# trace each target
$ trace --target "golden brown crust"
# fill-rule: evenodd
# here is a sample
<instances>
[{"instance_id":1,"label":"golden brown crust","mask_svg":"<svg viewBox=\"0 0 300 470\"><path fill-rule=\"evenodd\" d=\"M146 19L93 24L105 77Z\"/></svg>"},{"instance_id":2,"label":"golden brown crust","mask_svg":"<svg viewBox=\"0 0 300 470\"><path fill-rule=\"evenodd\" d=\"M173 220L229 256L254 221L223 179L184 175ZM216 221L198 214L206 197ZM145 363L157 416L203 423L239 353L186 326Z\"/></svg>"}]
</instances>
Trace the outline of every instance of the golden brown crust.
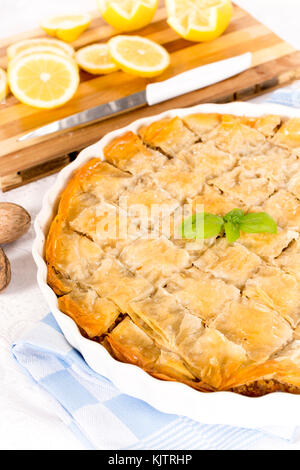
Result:
<instances>
[{"instance_id":1,"label":"golden brown crust","mask_svg":"<svg viewBox=\"0 0 300 470\"><path fill-rule=\"evenodd\" d=\"M51 225L46 244L46 258L48 269L48 283L58 297L59 308L74 320L84 336L101 342L116 359L136 365L155 377L164 380L179 381L201 391L228 390L249 396L259 396L276 391L300 393L300 180L300 119L287 120L273 115L258 118L213 114L194 114L181 118L165 118L140 128L137 135L130 131L112 140L104 149L105 162L95 157L74 173L61 197L56 216ZM249 212L264 211L273 216L279 226L277 234L244 234L232 245L224 238L213 237L206 240L180 239L178 227L189 215L204 211L223 216L235 207ZM150 212L155 204L165 209L162 215ZM121 230L124 214L130 222L125 232ZM142 205L146 212L136 212L137 205Z\"/></svg>"},{"instance_id":2,"label":"golden brown crust","mask_svg":"<svg viewBox=\"0 0 300 470\"><path fill-rule=\"evenodd\" d=\"M111 301L99 297L96 292L90 289L86 291L84 291L75 286L70 293L59 298L58 303L60 310L70 316L77 324L90 338L99 337L106 333L118 318L120 311Z\"/></svg>"},{"instance_id":3,"label":"golden brown crust","mask_svg":"<svg viewBox=\"0 0 300 470\"><path fill-rule=\"evenodd\" d=\"M113 164L117 166L122 161L126 162L134 158L137 153L143 152L144 148L143 144L140 138L133 133L133 132L129 131L124 134L114 139L108 144L106 146L103 151L106 161Z\"/></svg>"},{"instance_id":4,"label":"golden brown crust","mask_svg":"<svg viewBox=\"0 0 300 470\"><path fill-rule=\"evenodd\" d=\"M207 385L198 380L187 368L182 360L176 354L163 350L156 346L154 341L147 336L144 332L127 317L110 333L106 337L104 344L105 347L109 346L114 357L120 361L136 365L142 368L153 376L162 380L175 381L179 381L202 391L211 391Z\"/></svg>"},{"instance_id":5,"label":"golden brown crust","mask_svg":"<svg viewBox=\"0 0 300 470\"><path fill-rule=\"evenodd\" d=\"M269 138L273 136L278 129L281 123L281 117L279 116L273 115L269 115L267 116L263 116L260 118L242 118L243 123L248 125L251 127L253 127L263 134L264 136Z\"/></svg>"},{"instance_id":6,"label":"golden brown crust","mask_svg":"<svg viewBox=\"0 0 300 470\"><path fill-rule=\"evenodd\" d=\"M187 127L191 130L200 138L201 138L206 134L211 131L219 125L222 119L221 115L216 113L204 114L197 113L195 114L188 115L183 118L183 121Z\"/></svg>"},{"instance_id":7,"label":"golden brown crust","mask_svg":"<svg viewBox=\"0 0 300 470\"><path fill-rule=\"evenodd\" d=\"M47 278L47 282L56 294L58 296L64 295L68 293L72 290L73 285L72 281L68 279L63 277L60 273L56 272L55 268L51 265L49 263L48 267Z\"/></svg>"},{"instance_id":8,"label":"golden brown crust","mask_svg":"<svg viewBox=\"0 0 300 470\"><path fill-rule=\"evenodd\" d=\"M275 135L272 141L276 144L293 151L300 156L300 118L294 118L285 121Z\"/></svg>"},{"instance_id":9,"label":"golden brown crust","mask_svg":"<svg viewBox=\"0 0 300 470\"><path fill-rule=\"evenodd\" d=\"M103 152L104 154L105 160L114 165L122 170L127 171L133 174L140 174L152 171L161 166L165 163L166 157L161 154L150 149L145 146L140 138L132 132L130 131L114 139L105 147Z\"/></svg>"},{"instance_id":10,"label":"golden brown crust","mask_svg":"<svg viewBox=\"0 0 300 470\"><path fill-rule=\"evenodd\" d=\"M197 142L198 137L186 127L181 119L177 117L172 118L167 118L154 122L147 126L142 126L139 130L139 135L146 144L153 148L158 148L163 152L169 156L174 157L182 150L189 147L192 143Z\"/></svg>"}]
</instances>

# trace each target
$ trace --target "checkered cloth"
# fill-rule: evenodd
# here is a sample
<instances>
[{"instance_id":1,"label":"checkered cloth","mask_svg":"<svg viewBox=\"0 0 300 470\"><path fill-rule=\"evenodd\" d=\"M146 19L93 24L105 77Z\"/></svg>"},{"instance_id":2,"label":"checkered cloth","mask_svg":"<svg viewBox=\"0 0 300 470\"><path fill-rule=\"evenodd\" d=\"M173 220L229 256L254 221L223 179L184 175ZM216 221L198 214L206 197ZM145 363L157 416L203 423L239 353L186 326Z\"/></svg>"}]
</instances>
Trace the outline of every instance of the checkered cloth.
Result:
<instances>
[{"instance_id":1,"label":"checkered cloth","mask_svg":"<svg viewBox=\"0 0 300 470\"><path fill-rule=\"evenodd\" d=\"M201 449L247 449L257 441L264 438L268 434L290 440L295 432L295 428L270 428L254 430L222 425L211 425L201 424L185 417L161 413L144 402L121 393L109 380L90 369L79 352L72 348L64 337L53 316L49 314L23 339L12 347L13 355L22 368L44 389L57 400L57 412L74 433L82 440L88 449L144 449L184 450ZM300 92L286 93L284 89L273 93L271 101L283 104L297 104L300 108Z\"/></svg>"},{"instance_id":2,"label":"checkered cloth","mask_svg":"<svg viewBox=\"0 0 300 470\"><path fill-rule=\"evenodd\" d=\"M91 370L79 352L71 347L64 337L52 314L49 314L21 341L13 346L13 354L18 362L40 386L56 398L58 405L58 412L66 424L84 441L86 446L91 449L238 449L244 449L261 436L258 431L227 426L200 424L185 417L161 413L142 401L119 392L109 380Z\"/></svg>"},{"instance_id":3,"label":"checkered cloth","mask_svg":"<svg viewBox=\"0 0 300 470\"><path fill-rule=\"evenodd\" d=\"M288 87L276 90L277 91L273 92L267 100L267 102L272 103L279 104L296 108L300 108L300 86L297 81L296 83L291 85Z\"/></svg>"}]
</instances>

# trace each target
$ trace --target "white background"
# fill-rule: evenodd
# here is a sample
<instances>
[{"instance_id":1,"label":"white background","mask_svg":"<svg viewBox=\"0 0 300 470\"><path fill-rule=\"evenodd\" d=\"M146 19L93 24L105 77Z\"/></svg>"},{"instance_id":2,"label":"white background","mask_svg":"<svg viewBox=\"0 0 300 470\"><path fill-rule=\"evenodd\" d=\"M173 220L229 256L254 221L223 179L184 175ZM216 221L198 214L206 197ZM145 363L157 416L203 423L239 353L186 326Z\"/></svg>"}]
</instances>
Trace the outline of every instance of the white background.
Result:
<instances>
[{"instance_id":1,"label":"white background","mask_svg":"<svg viewBox=\"0 0 300 470\"><path fill-rule=\"evenodd\" d=\"M31 246L34 235L32 227L30 232L19 241L6 247L5 250L11 262L12 268L12 280L10 285L0 298L0 449L82 449L82 445L63 423L57 414L54 400L30 381L18 368L11 356L10 346L36 323L40 319L48 313L48 308L38 288L36 281L36 270L31 254ZM96 10L96 0L0 0L0 37L6 37L37 26L41 18L59 13ZM274 30L282 37L300 49L300 0L240 0L237 2ZM42 196L54 181L56 176L52 176L5 194L0 193L0 201L14 202L23 205L34 218L40 209ZM267 438L260 441L255 445L255 449L300 449L300 441L290 444L283 440Z\"/></svg>"}]
</instances>

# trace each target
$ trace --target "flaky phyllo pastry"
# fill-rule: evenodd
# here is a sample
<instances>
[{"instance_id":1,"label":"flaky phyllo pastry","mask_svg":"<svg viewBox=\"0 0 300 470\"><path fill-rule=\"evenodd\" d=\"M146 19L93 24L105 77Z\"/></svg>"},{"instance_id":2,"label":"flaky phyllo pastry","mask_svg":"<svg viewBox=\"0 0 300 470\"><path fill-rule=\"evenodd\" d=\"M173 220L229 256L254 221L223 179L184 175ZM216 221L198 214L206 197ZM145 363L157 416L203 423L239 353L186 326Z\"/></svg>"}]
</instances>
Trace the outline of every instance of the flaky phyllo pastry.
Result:
<instances>
[{"instance_id":1,"label":"flaky phyllo pastry","mask_svg":"<svg viewBox=\"0 0 300 470\"><path fill-rule=\"evenodd\" d=\"M141 127L137 134L127 132L111 141L104 149L104 161L95 157L77 171L62 194L57 214L51 226L47 242L48 283L57 295L60 310L74 319L83 335L102 344L117 360L137 365L155 377L165 380L179 381L201 391L231 390L255 397L276 390L300 393L300 119L285 119L271 115L258 118L252 118L213 114L194 114L181 118L166 118ZM232 209L241 209L246 213L266 212L277 222L277 233L242 233L238 240L230 244L223 235L202 239L181 238L178 228L186 218L199 211L199 206L202 211L222 217Z\"/></svg>"}]
</instances>

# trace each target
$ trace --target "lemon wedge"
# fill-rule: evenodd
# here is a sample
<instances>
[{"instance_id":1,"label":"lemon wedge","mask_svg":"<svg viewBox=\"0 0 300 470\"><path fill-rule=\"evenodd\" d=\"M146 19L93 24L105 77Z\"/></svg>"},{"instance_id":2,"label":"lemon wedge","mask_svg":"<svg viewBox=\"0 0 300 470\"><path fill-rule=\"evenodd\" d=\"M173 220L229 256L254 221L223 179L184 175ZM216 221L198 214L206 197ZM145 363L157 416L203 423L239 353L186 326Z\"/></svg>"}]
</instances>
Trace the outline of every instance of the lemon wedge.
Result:
<instances>
[{"instance_id":1,"label":"lemon wedge","mask_svg":"<svg viewBox=\"0 0 300 470\"><path fill-rule=\"evenodd\" d=\"M41 27L48 35L55 36L60 39L67 42L72 42L76 40L89 26L91 22L91 16L88 14L80 14L76 15L71 15L59 16L46 19L41 22Z\"/></svg>"},{"instance_id":2,"label":"lemon wedge","mask_svg":"<svg viewBox=\"0 0 300 470\"><path fill-rule=\"evenodd\" d=\"M146 38L138 36L131 36L122 35L111 38L108 44L110 53L113 59L122 70L133 75L145 77L152 77L160 74L170 65L170 57L167 51L160 45Z\"/></svg>"},{"instance_id":3,"label":"lemon wedge","mask_svg":"<svg viewBox=\"0 0 300 470\"><path fill-rule=\"evenodd\" d=\"M84 70L92 74L107 74L118 70L119 68L117 64L113 60L110 54L109 49L107 44L95 44L88 46L84 47L78 50L76 54L76 60L78 65Z\"/></svg>"},{"instance_id":4,"label":"lemon wedge","mask_svg":"<svg viewBox=\"0 0 300 470\"><path fill-rule=\"evenodd\" d=\"M25 52L26 50L31 49L36 47L39 48L39 52L43 48L49 51L49 48L53 49L54 48L58 54L59 53L64 54L68 56L73 56L75 52L73 47L59 40L50 38L34 38L36 39L31 39L20 41L8 47L7 51L8 59L11 60L17 57L21 53Z\"/></svg>"},{"instance_id":5,"label":"lemon wedge","mask_svg":"<svg viewBox=\"0 0 300 470\"><path fill-rule=\"evenodd\" d=\"M7 75L5 71L1 68L0 69L0 102L6 98L8 91L8 84Z\"/></svg>"},{"instance_id":6,"label":"lemon wedge","mask_svg":"<svg viewBox=\"0 0 300 470\"><path fill-rule=\"evenodd\" d=\"M43 52L38 52L17 57L9 63L8 72L8 79L11 90L15 97L23 103L37 108L46 109L51 109L61 106L70 100L74 96L79 84L79 78L78 67L74 60L66 56Z\"/></svg>"},{"instance_id":7,"label":"lemon wedge","mask_svg":"<svg viewBox=\"0 0 300 470\"><path fill-rule=\"evenodd\" d=\"M232 16L232 5L230 0L199 0L195 1L189 0L166 0L168 19L167 21L170 27L178 33L182 37L188 40L200 42L209 41L217 38L223 33L229 24Z\"/></svg>"},{"instance_id":8,"label":"lemon wedge","mask_svg":"<svg viewBox=\"0 0 300 470\"><path fill-rule=\"evenodd\" d=\"M158 0L97 0L99 10L104 20L109 24L119 31L130 31L142 28L151 22L158 6Z\"/></svg>"}]
</instances>

